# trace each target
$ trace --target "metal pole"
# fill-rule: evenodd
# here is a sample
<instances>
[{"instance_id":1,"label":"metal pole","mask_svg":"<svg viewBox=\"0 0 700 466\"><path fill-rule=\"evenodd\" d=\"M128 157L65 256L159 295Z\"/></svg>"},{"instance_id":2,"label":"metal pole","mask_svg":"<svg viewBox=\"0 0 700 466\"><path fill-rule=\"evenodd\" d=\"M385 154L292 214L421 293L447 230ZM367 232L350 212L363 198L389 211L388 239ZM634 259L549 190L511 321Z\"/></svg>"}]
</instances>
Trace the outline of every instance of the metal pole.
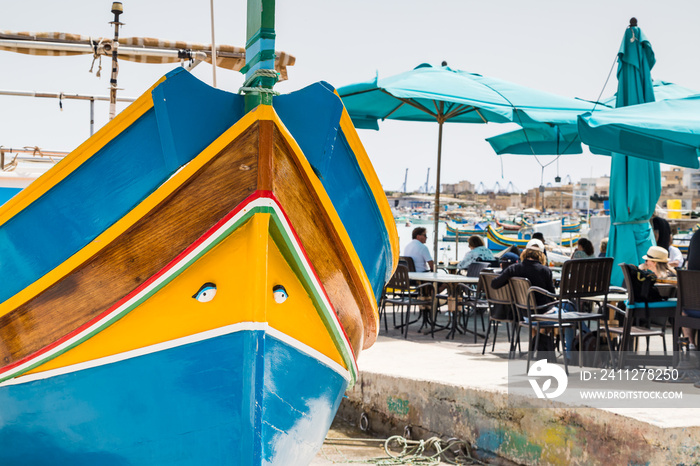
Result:
<instances>
[{"instance_id":1,"label":"metal pole","mask_svg":"<svg viewBox=\"0 0 700 466\"><path fill-rule=\"evenodd\" d=\"M90 99L90 135L92 136L94 133L94 109L95 99L93 98L94 99Z\"/></svg>"},{"instance_id":2,"label":"metal pole","mask_svg":"<svg viewBox=\"0 0 700 466\"><path fill-rule=\"evenodd\" d=\"M455 256L455 260L457 261L461 260L459 258L458 250L459 242L460 242L459 235L459 228L457 228L456 231L456 241Z\"/></svg>"},{"instance_id":3,"label":"metal pole","mask_svg":"<svg viewBox=\"0 0 700 466\"><path fill-rule=\"evenodd\" d=\"M109 120L111 121L115 117L116 113L117 83L118 66L119 28L123 23L119 22L119 17L123 12L123 7L121 2L113 2L111 11L114 15L114 21L109 24L114 24L114 37L112 45L112 69L110 81L110 101Z\"/></svg>"},{"instance_id":4,"label":"metal pole","mask_svg":"<svg viewBox=\"0 0 700 466\"><path fill-rule=\"evenodd\" d=\"M434 254L433 259L435 272L437 271L438 257L438 240L439 218L440 183L441 167L441 149L442 143L443 123L442 119L438 120L439 126L438 146L437 163L436 185L435 190L434 225Z\"/></svg>"},{"instance_id":5,"label":"metal pole","mask_svg":"<svg viewBox=\"0 0 700 466\"><path fill-rule=\"evenodd\" d=\"M210 0L211 20L212 49L212 63L213 83L213 87L217 87L216 71L217 65L217 56L215 38L214 12L214 0Z\"/></svg>"}]
</instances>

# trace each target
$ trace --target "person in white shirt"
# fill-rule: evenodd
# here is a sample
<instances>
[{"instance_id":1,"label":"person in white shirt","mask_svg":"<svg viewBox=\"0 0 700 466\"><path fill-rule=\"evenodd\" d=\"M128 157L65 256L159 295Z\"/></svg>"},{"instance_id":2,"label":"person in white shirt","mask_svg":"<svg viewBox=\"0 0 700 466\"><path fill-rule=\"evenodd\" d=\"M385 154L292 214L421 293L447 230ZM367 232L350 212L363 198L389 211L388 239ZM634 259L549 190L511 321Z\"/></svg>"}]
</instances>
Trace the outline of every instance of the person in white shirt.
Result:
<instances>
[{"instance_id":1,"label":"person in white shirt","mask_svg":"<svg viewBox=\"0 0 700 466\"><path fill-rule=\"evenodd\" d=\"M670 245L668 250L669 254L669 261L668 266L675 268L682 267L684 262L683 256L681 252L676 246Z\"/></svg>"},{"instance_id":2,"label":"person in white shirt","mask_svg":"<svg viewBox=\"0 0 700 466\"><path fill-rule=\"evenodd\" d=\"M684 259L682 254L678 248L672 245L674 237L678 232L677 228L673 227L671 230L671 235L669 243L668 251L669 255L669 260L668 265L672 268L678 268L682 267L684 263Z\"/></svg>"},{"instance_id":3,"label":"person in white shirt","mask_svg":"<svg viewBox=\"0 0 700 466\"><path fill-rule=\"evenodd\" d=\"M433 270L434 262L428 248L425 244L427 239L427 230L423 227L416 227L412 233L412 241L407 244L404 250L404 255L412 258L415 266L416 272L428 272Z\"/></svg>"}]
</instances>

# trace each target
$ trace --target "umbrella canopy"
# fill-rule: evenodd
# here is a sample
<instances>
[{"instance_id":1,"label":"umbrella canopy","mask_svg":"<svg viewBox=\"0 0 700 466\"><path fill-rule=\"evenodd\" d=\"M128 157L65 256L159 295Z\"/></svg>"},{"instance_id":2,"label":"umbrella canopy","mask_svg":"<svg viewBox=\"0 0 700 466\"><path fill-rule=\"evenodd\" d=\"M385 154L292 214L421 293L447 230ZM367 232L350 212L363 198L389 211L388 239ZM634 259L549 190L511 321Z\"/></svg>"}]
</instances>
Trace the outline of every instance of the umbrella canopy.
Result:
<instances>
[{"instance_id":1,"label":"umbrella canopy","mask_svg":"<svg viewBox=\"0 0 700 466\"><path fill-rule=\"evenodd\" d=\"M557 116L548 115L550 124L529 124L526 128L498 135L487 139L497 154L542 155L557 155L582 154L581 139L577 122L578 115L574 115L570 112L563 112ZM669 82L657 80L652 82L655 100L678 99L698 94L697 91ZM597 103L588 101L586 113L602 111L615 107L617 96L616 94ZM590 147L591 152L601 155L611 155L610 151L595 147ZM585 101L580 100L582 108L586 107Z\"/></svg>"},{"instance_id":2,"label":"umbrella canopy","mask_svg":"<svg viewBox=\"0 0 700 466\"><path fill-rule=\"evenodd\" d=\"M700 168L698 160L700 153L700 95L682 99L668 100L606 111L584 114L579 117L579 131L582 141L588 144L594 144L599 148L659 162L692 168Z\"/></svg>"},{"instance_id":3,"label":"umbrella canopy","mask_svg":"<svg viewBox=\"0 0 700 466\"><path fill-rule=\"evenodd\" d=\"M579 154L583 152L577 129L574 125L542 125L538 127L529 127L497 135L486 139L498 155L507 154L530 155L550 155Z\"/></svg>"},{"instance_id":4,"label":"umbrella canopy","mask_svg":"<svg viewBox=\"0 0 700 466\"><path fill-rule=\"evenodd\" d=\"M661 191L660 172L659 163L613 152L611 164L610 197L610 229L607 253L607 257L614 257L616 263L638 264L642 262L642 257L655 242L649 220L652 216ZM616 102L616 107L623 107L655 101L650 72L655 63L655 57L651 45L637 25L637 21L633 18L625 32L618 56L618 88ZM622 270L615 266L611 280L612 285L621 285L623 280ZM590 145L601 146L594 140L589 140Z\"/></svg>"},{"instance_id":5,"label":"umbrella canopy","mask_svg":"<svg viewBox=\"0 0 700 466\"><path fill-rule=\"evenodd\" d=\"M578 101L518 85L510 82L452 69L446 66L435 67L424 63L414 69L395 76L344 86L337 90L356 128L378 129L378 121L386 119L435 122L439 123L438 140L438 155L436 175L434 255L437 259L437 231L439 204L442 130L444 122L475 123L495 122L500 123L514 122L524 126L530 124L540 124L563 113L570 114L574 123L577 115L590 109L590 104L586 103L585 107Z\"/></svg>"},{"instance_id":6,"label":"umbrella canopy","mask_svg":"<svg viewBox=\"0 0 700 466\"><path fill-rule=\"evenodd\" d=\"M698 91L681 86L677 84L660 80L652 80L652 87L655 101L674 99L680 99L698 94ZM617 94L603 100L601 103L604 107L611 108L615 108L616 104ZM605 110L605 108L601 108L600 110Z\"/></svg>"}]
</instances>

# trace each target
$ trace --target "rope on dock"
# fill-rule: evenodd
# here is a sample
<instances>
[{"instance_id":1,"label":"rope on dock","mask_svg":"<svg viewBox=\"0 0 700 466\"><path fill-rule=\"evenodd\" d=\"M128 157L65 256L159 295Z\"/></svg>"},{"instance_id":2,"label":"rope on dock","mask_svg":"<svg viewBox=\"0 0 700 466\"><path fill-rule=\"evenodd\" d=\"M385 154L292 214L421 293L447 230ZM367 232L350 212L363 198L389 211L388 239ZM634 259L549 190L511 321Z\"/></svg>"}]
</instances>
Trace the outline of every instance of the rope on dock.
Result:
<instances>
[{"instance_id":1,"label":"rope on dock","mask_svg":"<svg viewBox=\"0 0 700 466\"><path fill-rule=\"evenodd\" d=\"M402 436L397 435L384 439L350 438L326 438L324 443L328 445L350 445L360 443L384 443L384 447L387 457L381 457L355 460L347 459L343 462L350 463L384 465L427 465L431 466L438 465L442 462L459 465L478 464L485 464L471 456L470 449L466 442L458 439L451 439L446 442L437 437L432 437L426 440L409 440ZM400 447L400 452L395 452Z\"/></svg>"}]
</instances>

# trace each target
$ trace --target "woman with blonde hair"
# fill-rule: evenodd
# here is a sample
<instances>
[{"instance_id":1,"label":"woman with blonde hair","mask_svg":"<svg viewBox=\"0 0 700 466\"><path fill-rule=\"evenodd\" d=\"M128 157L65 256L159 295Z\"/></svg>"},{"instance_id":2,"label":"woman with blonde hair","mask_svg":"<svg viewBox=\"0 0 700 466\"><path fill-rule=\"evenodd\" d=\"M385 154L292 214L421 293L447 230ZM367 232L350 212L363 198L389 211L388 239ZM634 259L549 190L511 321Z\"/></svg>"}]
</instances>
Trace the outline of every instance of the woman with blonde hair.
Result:
<instances>
[{"instance_id":1,"label":"woman with blonde hair","mask_svg":"<svg viewBox=\"0 0 700 466\"><path fill-rule=\"evenodd\" d=\"M668 266L669 258L668 252L665 248L658 246L652 246L642 258L646 261L640 265L638 269L645 270L650 270L655 274L657 278L664 279L677 276L675 270Z\"/></svg>"}]
</instances>

